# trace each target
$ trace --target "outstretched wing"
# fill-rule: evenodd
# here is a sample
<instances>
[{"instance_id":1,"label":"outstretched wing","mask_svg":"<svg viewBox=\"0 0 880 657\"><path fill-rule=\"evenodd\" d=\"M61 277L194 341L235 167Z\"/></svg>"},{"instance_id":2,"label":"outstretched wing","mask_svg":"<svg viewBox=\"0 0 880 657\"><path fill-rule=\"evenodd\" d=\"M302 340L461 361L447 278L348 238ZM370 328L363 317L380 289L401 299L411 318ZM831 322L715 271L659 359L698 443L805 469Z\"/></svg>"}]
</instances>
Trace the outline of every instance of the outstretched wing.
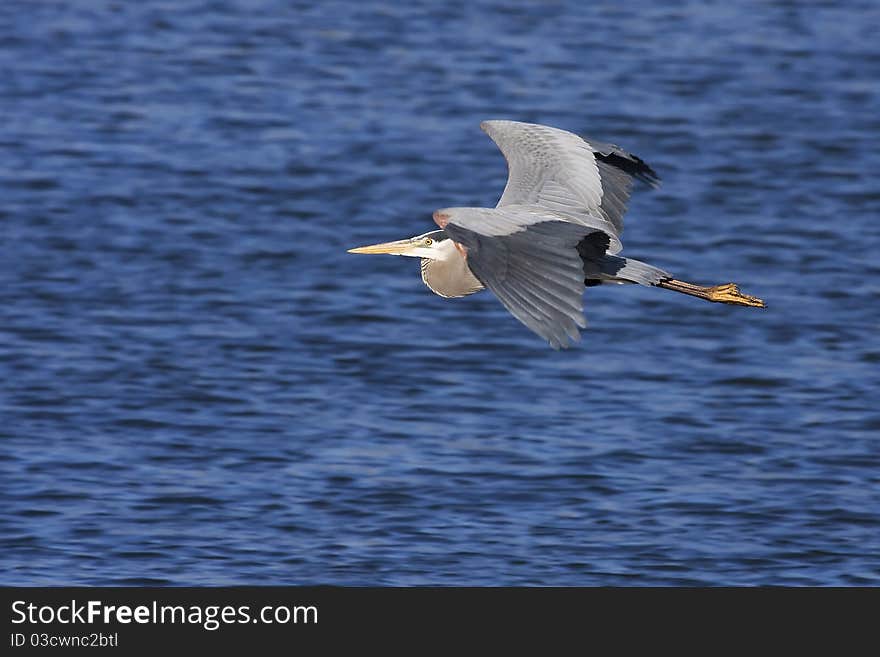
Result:
<instances>
[{"instance_id":1,"label":"outstretched wing","mask_svg":"<svg viewBox=\"0 0 880 657\"><path fill-rule=\"evenodd\" d=\"M551 213L533 208L518 206L507 206L503 208L447 208L434 213L435 220L453 240L460 244L470 270L483 285L493 291L507 309L519 320L534 332L544 338L556 349L569 346L569 342L579 338L579 329L587 326L583 314L584 270L577 246L586 236L602 231L563 220ZM606 246L608 237L601 235Z\"/></svg>"},{"instance_id":2,"label":"outstretched wing","mask_svg":"<svg viewBox=\"0 0 880 657\"><path fill-rule=\"evenodd\" d=\"M620 251L619 236L623 229L623 217L634 177L656 186L659 182L657 175L644 161L614 145L585 139L564 130L541 125L502 120L493 120L481 122L481 127L496 143L507 161L509 172L508 180L497 208L513 205L534 205L562 214L570 221L592 226L598 217L609 223L612 243L609 253Z\"/></svg>"}]
</instances>

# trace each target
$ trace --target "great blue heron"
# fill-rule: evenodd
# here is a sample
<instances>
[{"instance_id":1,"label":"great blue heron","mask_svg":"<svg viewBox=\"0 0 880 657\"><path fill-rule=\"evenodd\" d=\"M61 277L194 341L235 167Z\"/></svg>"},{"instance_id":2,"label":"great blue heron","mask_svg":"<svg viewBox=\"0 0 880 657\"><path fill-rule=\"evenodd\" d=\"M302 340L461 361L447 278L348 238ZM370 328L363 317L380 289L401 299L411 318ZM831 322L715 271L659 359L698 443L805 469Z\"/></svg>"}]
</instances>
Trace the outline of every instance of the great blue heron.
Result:
<instances>
[{"instance_id":1,"label":"great blue heron","mask_svg":"<svg viewBox=\"0 0 880 657\"><path fill-rule=\"evenodd\" d=\"M634 177L656 187L660 179L646 162L614 145L588 140L566 131L542 125L502 120L485 121L480 125L505 155L509 171L507 184L496 208L454 207L437 210L432 215L440 229L407 239L350 249L350 253L403 255L421 258L421 279L434 293L447 298L466 296L488 287L517 319L557 349L580 337L578 327L585 328L582 297L586 286L614 283L631 283L660 287L715 302L764 308L763 300L741 293L734 283L705 287L677 280L670 274L649 264L617 255L621 250L622 219Z\"/></svg>"}]
</instances>

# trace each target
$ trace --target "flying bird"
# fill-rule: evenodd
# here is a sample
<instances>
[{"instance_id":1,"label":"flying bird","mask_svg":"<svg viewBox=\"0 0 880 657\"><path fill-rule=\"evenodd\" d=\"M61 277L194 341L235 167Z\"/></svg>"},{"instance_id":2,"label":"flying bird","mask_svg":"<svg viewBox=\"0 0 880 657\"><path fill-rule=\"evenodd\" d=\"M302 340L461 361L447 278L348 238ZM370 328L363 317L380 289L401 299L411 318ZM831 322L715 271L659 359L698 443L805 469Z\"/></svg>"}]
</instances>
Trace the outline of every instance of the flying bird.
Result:
<instances>
[{"instance_id":1,"label":"flying bird","mask_svg":"<svg viewBox=\"0 0 880 657\"><path fill-rule=\"evenodd\" d=\"M421 258L421 279L433 292L443 297L457 298L489 288L513 316L557 350L580 338L579 329L587 327L583 312L583 294L586 287L605 284L636 284L664 288L713 302L764 308L763 300L742 293L734 283L705 287L676 279L669 273L645 262L621 256L623 219L634 178L656 187L660 178L643 160L617 146L585 138L560 129L542 125L503 120L481 122L481 127L497 145L508 163L508 181L496 208L453 207L436 210L432 215L440 229L410 238L351 249L350 253L389 254Z\"/></svg>"}]
</instances>

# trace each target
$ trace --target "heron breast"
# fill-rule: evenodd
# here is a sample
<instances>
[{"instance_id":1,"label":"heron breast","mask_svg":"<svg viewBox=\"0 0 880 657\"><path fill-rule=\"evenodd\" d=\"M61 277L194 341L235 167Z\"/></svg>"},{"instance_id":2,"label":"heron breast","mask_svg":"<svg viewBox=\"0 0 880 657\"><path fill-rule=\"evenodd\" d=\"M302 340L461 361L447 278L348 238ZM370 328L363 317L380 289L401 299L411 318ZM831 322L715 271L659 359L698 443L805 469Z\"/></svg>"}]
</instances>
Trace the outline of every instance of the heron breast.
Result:
<instances>
[{"instance_id":1,"label":"heron breast","mask_svg":"<svg viewBox=\"0 0 880 657\"><path fill-rule=\"evenodd\" d=\"M483 289L483 285L472 273L466 263L465 259L456 257L450 260L437 260L423 259L421 263L421 272L423 283L437 295L448 298L453 298L465 296L475 293Z\"/></svg>"}]
</instances>

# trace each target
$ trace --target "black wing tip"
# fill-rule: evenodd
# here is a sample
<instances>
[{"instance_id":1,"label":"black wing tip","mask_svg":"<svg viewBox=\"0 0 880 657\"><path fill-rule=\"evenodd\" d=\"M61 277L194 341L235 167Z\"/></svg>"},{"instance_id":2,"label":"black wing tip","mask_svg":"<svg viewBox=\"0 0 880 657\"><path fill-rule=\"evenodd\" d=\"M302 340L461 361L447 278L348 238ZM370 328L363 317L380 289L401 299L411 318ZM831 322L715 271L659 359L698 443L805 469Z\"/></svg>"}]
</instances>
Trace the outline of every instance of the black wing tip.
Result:
<instances>
[{"instance_id":1,"label":"black wing tip","mask_svg":"<svg viewBox=\"0 0 880 657\"><path fill-rule=\"evenodd\" d=\"M615 147L611 151L606 153L598 152L594 153L597 159L626 173L636 179L655 189L659 187L661 182L660 176L654 171L652 167L639 157Z\"/></svg>"}]
</instances>

